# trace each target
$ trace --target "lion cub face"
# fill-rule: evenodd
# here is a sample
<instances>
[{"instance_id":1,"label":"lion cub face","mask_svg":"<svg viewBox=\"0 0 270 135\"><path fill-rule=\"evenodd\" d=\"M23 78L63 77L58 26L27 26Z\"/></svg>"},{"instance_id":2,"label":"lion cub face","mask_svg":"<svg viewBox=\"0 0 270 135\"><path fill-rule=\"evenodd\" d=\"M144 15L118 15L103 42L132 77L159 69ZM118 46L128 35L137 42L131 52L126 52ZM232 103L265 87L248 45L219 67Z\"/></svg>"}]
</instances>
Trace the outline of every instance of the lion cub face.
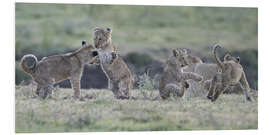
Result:
<instances>
[{"instance_id":1,"label":"lion cub face","mask_svg":"<svg viewBox=\"0 0 270 135\"><path fill-rule=\"evenodd\" d=\"M182 48L177 48L177 50L180 56L185 57L189 56L188 55L187 50Z\"/></svg>"},{"instance_id":2,"label":"lion cub face","mask_svg":"<svg viewBox=\"0 0 270 135\"><path fill-rule=\"evenodd\" d=\"M96 48L105 48L105 47L108 43L109 45L111 41L111 37L112 29L110 28L105 28L107 29L99 28L98 27L93 30L94 32L94 44Z\"/></svg>"},{"instance_id":3,"label":"lion cub face","mask_svg":"<svg viewBox=\"0 0 270 135\"><path fill-rule=\"evenodd\" d=\"M97 57L98 55L98 51L96 50L95 49L92 45L85 45L87 44L83 42L85 42L84 40L82 43L82 48L80 50L80 55L82 59L83 62L87 64L93 64L93 63Z\"/></svg>"},{"instance_id":4,"label":"lion cub face","mask_svg":"<svg viewBox=\"0 0 270 135\"><path fill-rule=\"evenodd\" d=\"M239 65L240 61L240 57L234 57L229 54L226 54L224 57L224 62L229 62L238 63Z\"/></svg>"},{"instance_id":5,"label":"lion cub face","mask_svg":"<svg viewBox=\"0 0 270 135\"><path fill-rule=\"evenodd\" d=\"M177 60L179 61L174 63L179 63L180 68L182 68L188 66L187 57L186 59L187 55L184 55L187 53L183 53L178 50L179 49L174 49L173 52L173 57Z\"/></svg>"}]
</instances>

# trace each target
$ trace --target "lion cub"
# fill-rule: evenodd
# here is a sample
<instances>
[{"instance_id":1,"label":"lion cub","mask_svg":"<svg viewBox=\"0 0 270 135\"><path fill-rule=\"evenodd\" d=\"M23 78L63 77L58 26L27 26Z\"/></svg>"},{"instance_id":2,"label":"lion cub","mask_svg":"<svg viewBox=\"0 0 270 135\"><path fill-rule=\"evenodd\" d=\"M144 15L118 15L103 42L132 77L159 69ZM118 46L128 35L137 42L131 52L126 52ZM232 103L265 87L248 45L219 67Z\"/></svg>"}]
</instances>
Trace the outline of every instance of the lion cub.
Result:
<instances>
[{"instance_id":1,"label":"lion cub","mask_svg":"<svg viewBox=\"0 0 270 135\"><path fill-rule=\"evenodd\" d=\"M82 42L82 47L79 49L73 52L65 54L45 57L40 61L38 61L36 57L34 55L30 54L24 55L22 59L21 60L21 66L24 71L32 76L33 80L38 84L36 92L36 94L40 96L44 99L48 96L52 96L53 89L53 85L64 80L69 79L71 83L74 90L74 97L76 98L80 98L80 81L83 70L84 65L93 63L93 62L98 54L98 52L94 50L95 48L91 45L86 45L85 41ZM29 61L33 61L34 63L33 64L29 66Z\"/></svg>"},{"instance_id":2,"label":"lion cub","mask_svg":"<svg viewBox=\"0 0 270 135\"><path fill-rule=\"evenodd\" d=\"M167 65L166 66L164 70L163 74L159 83L159 92L162 99L166 99L169 97L171 92L174 95L172 96L182 97L184 94L184 92L187 87L186 85L187 83L186 81L191 79L199 82L203 80L202 76L199 75L195 73L189 72L183 72L183 70L187 65L187 64L182 56L180 55L178 50L174 48L173 52L173 56L170 57L166 62ZM179 62L179 61L183 61L184 62Z\"/></svg>"},{"instance_id":3,"label":"lion cub","mask_svg":"<svg viewBox=\"0 0 270 135\"><path fill-rule=\"evenodd\" d=\"M131 72L127 65L121 57L116 53L114 45L112 43L111 37L112 29L108 28L104 29L100 28L95 28L94 31L94 44L97 49L99 49L99 53L98 57L99 61L98 62L96 61L97 65L98 63L100 64L102 69L106 75L108 79L108 85L109 89L111 89L114 95L117 99L129 99L130 97L130 91L131 87L133 84L134 80L132 76ZM114 52L114 56L112 58L113 61L111 63L107 63L105 60L109 58L104 56L107 56L101 54L111 53L109 52Z\"/></svg>"},{"instance_id":4,"label":"lion cub","mask_svg":"<svg viewBox=\"0 0 270 135\"><path fill-rule=\"evenodd\" d=\"M180 55L185 58L185 62L186 61L188 65L198 64L202 64L203 62L200 57L191 55L192 54L188 54L186 49L182 48L177 48L178 52L179 50L179 55Z\"/></svg>"},{"instance_id":5,"label":"lion cub","mask_svg":"<svg viewBox=\"0 0 270 135\"><path fill-rule=\"evenodd\" d=\"M214 56L218 66L219 66L220 70L214 77L211 81L211 85L209 89L209 94L208 92L207 98L211 99L212 102L217 100L217 99L221 93L229 87L231 86L240 85L241 87L244 91L246 98L246 100L251 101L253 101L252 100L249 93L250 89L248 82L246 78L245 73L242 66L240 64L240 58L238 57L233 57L230 55L229 54L225 55L223 63L216 54L216 50L218 47L222 47L219 45L215 45L213 48L212 52Z\"/></svg>"}]
</instances>

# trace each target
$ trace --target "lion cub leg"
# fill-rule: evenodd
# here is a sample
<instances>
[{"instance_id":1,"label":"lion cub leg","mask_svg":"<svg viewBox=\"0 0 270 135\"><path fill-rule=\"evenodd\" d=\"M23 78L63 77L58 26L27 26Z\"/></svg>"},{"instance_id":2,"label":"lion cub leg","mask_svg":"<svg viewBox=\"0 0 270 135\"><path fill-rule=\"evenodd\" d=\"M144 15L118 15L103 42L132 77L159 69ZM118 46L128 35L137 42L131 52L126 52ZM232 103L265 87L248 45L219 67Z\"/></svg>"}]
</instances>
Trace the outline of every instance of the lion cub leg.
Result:
<instances>
[{"instance_id":1,"label":"lion cub leg","mask_svg":"<svg viewBox=\"0 0 270 135\"><path fill-rule=\"evenodd\" d=\"M165 100L170 96L170 92L168 91L170 91L168 86L167 88L167 84L164 89L161 89L159 90L160 96L163 100Z\"/></svg>"},{"instance_id":2,"label":"lion cub leg","mask_svg":"<svg viewBox=\"0 0 270 135\"><path fill-rule=\"evenodd\" d=\"M119 84L115 82L111 82L110 86L111 85L110 87L113 89L111 89L116 99L121 99L121 95L122 95L119 90Z\"/></svg>"},{"instance_id":3,"label":"lion cub leg","mask_svg":"<svg viewBox=\"0 0 270 135\"><path fill-rule=\"evenodd\" d=\"M188 72L184 72L186 73L182 73L181 76L183 79L184 80L191 80L189 79L199 82L203 80L203 77L200 75L196 73Z\"/></svg>"},{"instance_id":4,"label":"lion cub leg","mask_svg":"<svg viewBox=\"0 0 270 135\"><path fill-rule=\"evenodd\" d=\"M38 97L40 94L39 95L41 88L42 88L40 84L39 85L38 83L37 88L35 92L35 93Z\"/></svg>"},{"instance_id":5,"label":"lion cub leg","mask_svg":"<svg viewBox=\"0 0 270 135\"><path fill-rule=\"evenodd\" d=\"M205 90L209 91L211 86L212 80L211 78L210 80L208 80L204 81L203 87Z\"/></svg>"},{"instance_id":6,"label":"lion cub leg","mask_svg":"<svg viewBox=\"0 0 270 135\"><path fill-rule=\"evenodd\" d=\"M131 82L127 79L125 79L119 82L119 88L121 94L122 92L121 96L121 99L129 99L130 84L128 83Z\"/></svg>"},{"instance_id":7,"label":"lion cub leg","mask_svg":"<svg viewBox=\"0 0 270 135\"><path fill-rule=\"evenodd\" d=\"M212 97L217 85L217 78L215 75L211 81L209 91L207 97L208 99L212 99Z\"/></svg>"},{"instance_id":8,"label":"lion cub leg","mask_svg":"<svg viewBox=\"0 0 270 135\"><path fill-rule=\"evenodd\" d=\"M248 101L252 101L249 91L250 89L248 82L244 73L242 73L242 75L239 82L240 82L240 85L245 94L247 102Z\"/></svg>"},{"instance_id":9,"label":"lion cub leg","mask_svg":"<svg viewBox=\"0 0 270 135\"><path fill-rule=\"evenodd\" d=\"M215 92L212 98L211 99L212 102L216 101L220 94L224 93L222 92L224 91L230 86L226 84L221 84L223 85L216 83L216 84L215 88L216 86Z\"/></svg>"},{"instance_id":10,"label":"lion cub leg","mask_svg":"<svg viewBox=\"0 0 270 135\"><path fill-rule=\"evenodd\" d=\"M107 77L108 79L108 89L113 89L113 84L111 80Z\"/></svg>"},{"instance_id":11,"label":"lion cub leg","mask_svg":"<svg viewBox=\"0 0 270 135\"><path fill-rule=\"evenodd\" d=\"M46 98L48 95L51 99L52 98L53 90L54 86L53 88L53 84L49 84L47 85L43 86L45 87L40 87L39 92L38 91L39 96L43 99L47 99Z\"/></svg>"},{"instance_id":12,"label":"lion cub leg","mask_svg":"<svg viewBox=\"0 0 270 135\"><path fill-rule=\"evenodd\" d=\"M168 97L171 95L169 94L172 93L174 97L182 97L184 94L184 84L181 84L181 87L180 87L177 85L173 83L169 83L171 84L167 84L165 87L165 91L168 92L165 94L169 96Z\"/></svg>"},{"instance_id":13,"label":"lion cub leg","mask_svg":"<svg viewBox=\"0 0 270 135\"><path fill-rule=\"evenodd\" d=\"M81 95L80 88L80 79L79 78L81 77L75 76L73 77L71 77L70 81L73 89L74 91L74 96L76 99L80 99Z\"/></svg>"}]
</instances>

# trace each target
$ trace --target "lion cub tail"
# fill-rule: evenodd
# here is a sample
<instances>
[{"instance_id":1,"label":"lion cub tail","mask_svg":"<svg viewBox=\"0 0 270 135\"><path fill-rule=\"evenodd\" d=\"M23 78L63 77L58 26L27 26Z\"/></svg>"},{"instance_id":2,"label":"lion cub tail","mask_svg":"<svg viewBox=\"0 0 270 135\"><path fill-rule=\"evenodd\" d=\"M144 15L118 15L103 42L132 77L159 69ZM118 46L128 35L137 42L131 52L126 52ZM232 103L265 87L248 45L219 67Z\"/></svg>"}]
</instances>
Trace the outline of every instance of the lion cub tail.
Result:
<instances>
[{"instance_id":1,"label":"lion cub tail","mask_svg":"<svg viewBox=\"0 0 270 135\"><path fill-rule=\"evenodd\" d=\"M222 47L218 44L217 44L213 46L212 53L213 54L217 64L221 69L224 69L224 64L223 63L218 57L216 53L217 48L221 48Z\"/></svg>"},{"instance_id":2,"label":"lion cub tail","mask_svg":"<svg viewBox=\"0 0 270 135\"><path fill-rule=\"evenodd\" d=\"M26 54L28 55L24 55L21 60L21 63L20 64L22 68L26 73L33 74L37 65L38 60L37 60L36 56L35 56L31 54ZM32 64L29 66L30 63L34 63Z\"/></svg>"}]
</instances>

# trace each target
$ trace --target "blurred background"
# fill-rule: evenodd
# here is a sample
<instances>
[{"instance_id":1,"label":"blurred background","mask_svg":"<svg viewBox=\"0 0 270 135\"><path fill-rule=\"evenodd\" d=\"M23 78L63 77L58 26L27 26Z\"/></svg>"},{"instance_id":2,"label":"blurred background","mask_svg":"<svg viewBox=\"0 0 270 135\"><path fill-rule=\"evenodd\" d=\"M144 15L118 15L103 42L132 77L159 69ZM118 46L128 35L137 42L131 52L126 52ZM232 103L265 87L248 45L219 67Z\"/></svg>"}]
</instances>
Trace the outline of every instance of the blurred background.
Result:
<instances>
[{"instance_id":1,"label":"blurred background","mask_svg":"<svg viewBox=\"0 0 270 135\"><path fill-rule=\"evenodd\" d=\"M33 54L40 59L45 56L68 52L80 48L82 40L86 40L93 45L93 35L92 30L96 27L111 27L113 31L112 36L112 40L120 54L128 64L135 76L143 75L146 70L150 70L149 75L153 80L157 74L161 74L164 67L164 62L171 54L171 48L187 48L190 53L201 57L205 63L210 63L214 62L211 52L211 48L214 43L219 42L234 55L241 57L241 62L246 72L251 88L258 89L258 12L257 8L239 8L217 7L199 7L167 6L139 6L117 5L106 5L54 4L32 4L16 3L15 12L15 16L16 52L15 56L16 64L15 75L16 85L20 84L23 80L28 80L32 78L21 70L19 62L23 55L28 54ZM81 82L81 87L85 89L94 88L107 88L107 80L105 75L99 66L92 66L86 65ZM70 83L67 81L60 83L60 87L70 87ZM221 49L218 56L222 57L224 54Z\"/></svg>"}]
</instances>

